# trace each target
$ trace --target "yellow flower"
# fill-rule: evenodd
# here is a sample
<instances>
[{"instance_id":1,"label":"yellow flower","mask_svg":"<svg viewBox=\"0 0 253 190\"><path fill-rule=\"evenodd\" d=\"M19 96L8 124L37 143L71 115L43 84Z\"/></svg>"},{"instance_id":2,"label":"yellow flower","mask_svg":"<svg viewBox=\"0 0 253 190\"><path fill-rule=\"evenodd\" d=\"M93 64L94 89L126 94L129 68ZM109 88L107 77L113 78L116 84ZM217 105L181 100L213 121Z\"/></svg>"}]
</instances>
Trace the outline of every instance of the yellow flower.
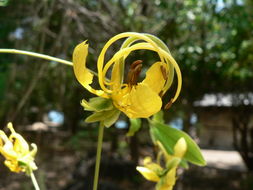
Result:
<instances>
[{"instance_id":1,"label":"yellow flower","mask_svg":"<svg viewBox=\"0 0 253 190\"><path fill-rule=\"evenodd\" d=\"M27 172L27 174L30 174L32 170L36 170L37 168L36 164L34 162L34 157L37 151L37 147L35 144L31 144L31 145L33 149L30 152L28 143L25 140L20 134L16 133L13 127L12 123L8 123L7 127L8 127L11 132L11 134L8 139L6 134L1 130L0 131L0 152L5 158L6 159L4 163L12 172Z\"/></svg>"},{"instance_id":2,"label":"yellow flower","mask_svg":"<svg viewBox=\"0 0 253 190\"><path fill-rule=\"evenodd\" d=\"M163 168L159 165L155 163L153 163L151 158L150 157L146 157L145 159L144 157L144 167L138 166L136 167L137 171L139 171L147 180L155 182L158 182L160 179L159 174L160 176L163 170Z\"/></svg>"},{"instance_id":3,"label":"yellow flower","mask_svg":"<svg viewBox=\"0 0 253 190\"><path fill-rule=\"evenodd\" d=\"M136 168L144 177L145 178L150 181L157 182L156 189L157 190L172 190L174 185L175 185L176 179L176 172L177 168L181 161L181 160L186 152L187 148L187 146L186 142L184 138L180 138L177 142L174 147L174 153L173 155L169 155L164 148L160 142L158 142L158 144L165 159L166 165L165 169L158 164L151 161L153 160L149 157L144 158L144 164L143 162L144 167L140 166Z\"/></svg>"},{"instance_id":4,"label":"yellow flower","mask_svg":"<svg viewBox=\"0 0 253 190\"><path fill-rule=\"evenodd\" d=\"M160 183L157 184L156 190L172 190L176 182L176 170L177 168L175 167L173 168L167 172L167 174L162 178L161 179Z\"/></svg>"},{"instance_id":5,"label":"yellow flower","mask_svg":"<svg viewBox=\"0 0 253 190\"><path fill-rule=\"evenodd\" d=\"M146 118L158 112L162 106L162 102L161 98L170 87L172 83L174 74L174 70L176 71L178 80L178 85L176 93L174 97L169 104L173 103L177 98L181 89L181 75L180 70L176 62L171 55L166 45L165 45L157 38L151 35L131 32L125 32L127 33L122 33L115 36L108 41L103 48L98 58L97 64L98 76L98 80L101 90L97 90L90 86L92 85L94 75L86 66L86 60L88 53L88 45L86 41L78 45L75 49L73 55L74 72L77 79L82 85L85 88L90 92L100 97L111 99L115 107L126 114L130 118ZM148 50L156 52L160 60L154 63L148 70L145 78L142 82L138 82L137 80L142 68L142 60L137 60L131 65L126 79L124 81L124 73L125 61L131 52L136 51L137 50ZM108 62L104 64L105 55L109 47L114 43L123 38L127 38L118 52L116 52ZM105 78L110 68L111 70L111 75L110 79Z\"/></svg>"}]
</instances>

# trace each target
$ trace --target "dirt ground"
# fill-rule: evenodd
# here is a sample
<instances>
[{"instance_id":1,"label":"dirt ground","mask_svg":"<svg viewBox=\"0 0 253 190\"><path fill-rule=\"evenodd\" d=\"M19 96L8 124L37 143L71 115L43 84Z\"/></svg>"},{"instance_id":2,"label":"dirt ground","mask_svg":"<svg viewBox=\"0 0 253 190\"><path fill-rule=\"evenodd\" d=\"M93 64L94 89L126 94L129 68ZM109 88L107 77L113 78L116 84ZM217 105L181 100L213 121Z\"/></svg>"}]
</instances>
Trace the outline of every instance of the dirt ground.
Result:
<instances>
[{"instance_id":1,"label":"dirt ground","mask_svg":"<svg viewBox=\"0 0 253 190\"><path fill-rule=\"evenodd\" d=\"M38 153L37 163L40 169L34 173L36 175L42 190L77 190L81 189L86 190L91 190L93 175L95 152L89 153L84 153L81 151L74 151L61 148L55 149L47 149L46 154ZM180 170L181 175L179 177L175 190L212 190L216 189L229 190L244 190L241 185L241 180L244 178L246 169L238 153L234 151L206 150L202 150L204 156L207 162L207 167L202 167L190 166L190 170L184 171ZM154 190L154 183L145 181L135 170L135 164L128 159L111 155L107 155L104 151L102 159L100 179L101 185L99 190ZM31 182L29 178L23 174L16 174L12 173L2 164L0 164L0 190L32 190ZM0 163L4 163L0 159Z\"/></svg>"},{"instance_id":2,"label":"dirt ground","mask_svg":"<svg viewBox=\"0 0 253 190\"><path fill-rule=\"evenodd\" d=\"M207 166L216 168L221 169L227 169L239 171L246 171L246 168L241 157L237 151L233 151L215 150L207 150L203 149L202 152L204 157L207 162Z\"/></svg>"}]
</instances>

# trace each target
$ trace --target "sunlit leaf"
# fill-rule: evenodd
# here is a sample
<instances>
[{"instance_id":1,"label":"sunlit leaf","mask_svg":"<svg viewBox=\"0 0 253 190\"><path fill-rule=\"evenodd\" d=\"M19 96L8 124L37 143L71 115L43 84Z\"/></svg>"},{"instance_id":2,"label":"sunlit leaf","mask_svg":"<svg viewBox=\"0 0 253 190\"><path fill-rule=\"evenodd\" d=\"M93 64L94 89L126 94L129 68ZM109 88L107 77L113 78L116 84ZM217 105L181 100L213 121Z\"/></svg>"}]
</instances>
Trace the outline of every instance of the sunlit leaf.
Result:
<instances>
[{"instance_id":1,"label":"sunlit leaf","mask_svg":"<svg viewBox=\"0 0 253 190\"><path fill-rule=\"evenodd\" d=\"M173 149L173 148L178 140L182 137L186 140L187 144L187 150L185 154L184 159L194 164L202 166L206 165L206 163L198 146L189 135L184 132L164 124L162 124L158 122L152 122L151 125L151 134L156 141L160 141L163 145L168 153L170 154L174 154Z\"/></svg>"}]
</instances>

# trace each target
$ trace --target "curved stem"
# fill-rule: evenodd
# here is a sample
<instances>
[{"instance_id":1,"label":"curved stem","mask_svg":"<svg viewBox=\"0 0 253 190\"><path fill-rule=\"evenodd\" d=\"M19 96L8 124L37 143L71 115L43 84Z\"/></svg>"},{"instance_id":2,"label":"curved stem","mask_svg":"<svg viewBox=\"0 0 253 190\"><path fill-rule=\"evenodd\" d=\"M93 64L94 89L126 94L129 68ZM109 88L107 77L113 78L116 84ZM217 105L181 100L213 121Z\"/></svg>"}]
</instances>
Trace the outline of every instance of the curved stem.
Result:
<instances>
[{"instance_id":1,"label":"curved stem","mask_svg":"<svg viewBox=\"0 0 253 190\"><path fill-rule=\"evenodd\" d=\"M97 190L98 183L99 173L100 163L101 159L102 145L103 139L104 127L102 121L99 126L98 142L97 147L96 162L95 168L95 172L93 184L93 190Z\"/></svg>"},{"instance_id":2,"label":"curved stem","mask_svg":"<svg viewBox=\"0 0 253 190\"><path fill-rule=\"evenodd\" d=\"M39 186L33 172L31 172L30 176L35 189L36 190L40 190Z\"/></svg>"},{"instance_id":3,"label":"curved stem","mask_svg":"<svg viewBox=\"0 0 253 190\"><path fill-rule=\"evenodd\" d=\"M36 57L44 59L53 61L61 63L66 65L73 66L73 63L72 62L57 58L43 54L37 53L26 51L14 49L0 49L0 53L7 53L16 54L20 54Z\"/></svg>"},{"instance_id":4,"label":"curved stem","mask_svg":"<svg viewBox=\"0 0 253 190\"><path fill-rule=\"evenodd\" d=\"M44 59L53 61L61 63L69 66L73 66L73 63L69 61L62 59L51 56L50 56L43 54L27 51L14 49L1 49L0 47L0 53L4 53L17 54L21 54ZM99 75L95 72L89 69L88 68L89 72L90 72L96 76L97 76ZM107 78L106 80L108 80Z\"/></svg>"}]
</instances>

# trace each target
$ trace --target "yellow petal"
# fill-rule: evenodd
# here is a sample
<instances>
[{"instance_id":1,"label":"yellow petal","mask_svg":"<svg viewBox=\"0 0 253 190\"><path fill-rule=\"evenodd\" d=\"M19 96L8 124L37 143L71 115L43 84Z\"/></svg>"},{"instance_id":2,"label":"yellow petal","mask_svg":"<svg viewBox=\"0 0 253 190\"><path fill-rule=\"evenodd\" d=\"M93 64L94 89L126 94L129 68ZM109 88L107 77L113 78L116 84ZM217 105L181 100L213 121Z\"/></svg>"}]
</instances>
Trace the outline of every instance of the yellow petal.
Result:
<instances>
[{"instance_id":1,"label":"yellow petal","mask_svg":"<svg viewBox=\"0 0 253 190\"><path fill-rule=\"evenodd\" d=\"M140 166L136 167L137 171L139 171L146 179L150 181L157 182L160 180L159 176L153 171L145 167L138 167Z\"/></svg>"},{"instance_id":2,"label":"yellow petal","mask_svg":"<svg viewBox=\"0 0 253 190\"><path fill-rule=\"evenodd\" d=\"M175 185L176 179L176 168L174 168L170 170L166 175L166 185L170 187L173 187Z\"/></svg>"},{"instance_id":3,"label":"yellow petal","mask_svg":"<svg viewBox=\"0 0 253 190\"><path fill-rule=\"evenodd\" d=\"M13 149L13 145L12 143L8 138L4 132L0 130L0 139L3 139L0 141L4 141L2 142L2 146L0 146L0 153L6 158L15 159L17 156L16 152Z\"/></svg>"},{"instance_id":4,"label":"yellow petal","mask_svg":"<svg viewBox=\"0 0 253 190\"><path fill-rule=\"evenodd\" d=\"M161 173L163 169L160 165L153 162L152 161L151 157L145 157L143 161L144 166L149 169L155 172L156 173Z\"/></svg>"},{"instance_id":5,"label":"yellow petal","mask_svg":"<svg viewBox=\"0 0 253 190\"><path fill-rule=\"evenodd\" d=\"M13 127L12 123L8 123L7 127L9 128L12 134L11 134L9 138L13 143L13 149L16 153L21 154L27 154L29 151L29 146L27 142L25 140L20 134L16 133Z\"/></svg>"},{"instance_id":6,"label":"yellow petal","mask_svg":"<svg viewBox=\"0 0 253 190\"><path fill-rule=\"evenodd\" d=\"M13 172L20 173L18 172L22 171L22 167L21 169L18 165L18 161L16 159L15 161L11 160L5 160L4 164Z\"/></svg>"},{"instance_id":7,"label":"yellow petal","mask_svg":"<svg viewBox=\"0 0 253 190\"><path fill-rule=\"evenodd\" d=\"M161 99L157 93L153 92L153 90L148 86L144 84L140 83L140 84L129 89L129 86L122 90L126 92L125 94L117 93L117 95L112 95L114 105L120 110L126 114L129 118L147 118L160 111L162 104L162 103ZM127 91L131 90L128 93Z\"/></svg>"},{"instance_id":8,"label":"yellow petal","mask_svg":"<svg viewBox=\"0 0 253 190\"><path fill-rule=\"evenodd\" d=\"M111 79L112 87L112 91L116 91L116 90L121 88L121 85L123 77L124 67L124 63L122 63L119 61L117 61L113 66Z\"/></svg>"},{"instance_id":9,"label":"yellow petal","mask_svg":"<svg viewBox=\"0 0 253 190\"><path fill-rule=\"evenodd\" d=\"M158 94L160 93L164 86L166 81L165 78L166 77L167 77L164 72L164 75L161 70L161 66L162 67L166 70L166 73L168 69L167 68L168 66L164 63L160 62L156 62L150 67L146 73L146 78L144 79L142 83L147 85L148 86L155 92Z\"/></svg>"},{"instance_id":10,"label":"yellow petal","mask_svg":"<svg viewBox=\"0 0 253 190\"><path fill-rule=\"evenodd\" d=\"M152 158L148 156L149 157L145 157L143 161L143 163L146 167L146 165L151 163L152 162Z\"/></svg>"},{"instance_id":11,"label":"yellow petal","mask_svg":"<svg viewBox=\"0 0 253 190\"><path fill-rule=\"evenodd\" d=\"M170 171L168 171L166 175L162 177L157 186L156 190L172 190L174 185L175 185L176 181L176 168L171 169Z\"/></svg>"},{"instance_id":12,"label":"yellow petal","mask_svg":"<svg viewBox=\"0 0 253 190\"><path fill-rule=\"evenodd\" d=\"M0 153L7 159L16 159L17 157L17 153L13 150L13 146L11 142L6 142L3 147L0 148Z\"/></svg>"},{"instance_id":13,"label":"yellow petal","mask_svg":"<svg viewBox=\"0 0 253 190\"><path fill-rule=\"evenodd\" d=\"M73 54L73 66L75 75L80 84L82 84L82 86L92 93L102 97L108 98L108 96L101 90L97 90L93 89L90 85L92 83L93 79L93 75L86 66L86 60L88 53L88 45L85 40L83 43L81 43L75 47Z\"/></svg>"},{"instance_id":14,"label":"yellow petal","mask_svg":"<svg viewBox=\"0 0 253 190\"><path fill-rule=\"evenodd\" d=\"M33 149L28 153L32 156L30 157L35 157L36 154L38 149L37 150L37 145L33 143L32 142L31 146Z\"/></svg>"},{"instance_id":15,"label":"yellow petal","mask_svg":"<svg viewBox=\"0 0 253 190\"><path fill-rule=\"evenodd\" d=\"M181 158L183 157L187 150L187 144L184 138L182 136L177 142L175 146L174 147L174 156Z\"/></svg>"}]
</instances>

